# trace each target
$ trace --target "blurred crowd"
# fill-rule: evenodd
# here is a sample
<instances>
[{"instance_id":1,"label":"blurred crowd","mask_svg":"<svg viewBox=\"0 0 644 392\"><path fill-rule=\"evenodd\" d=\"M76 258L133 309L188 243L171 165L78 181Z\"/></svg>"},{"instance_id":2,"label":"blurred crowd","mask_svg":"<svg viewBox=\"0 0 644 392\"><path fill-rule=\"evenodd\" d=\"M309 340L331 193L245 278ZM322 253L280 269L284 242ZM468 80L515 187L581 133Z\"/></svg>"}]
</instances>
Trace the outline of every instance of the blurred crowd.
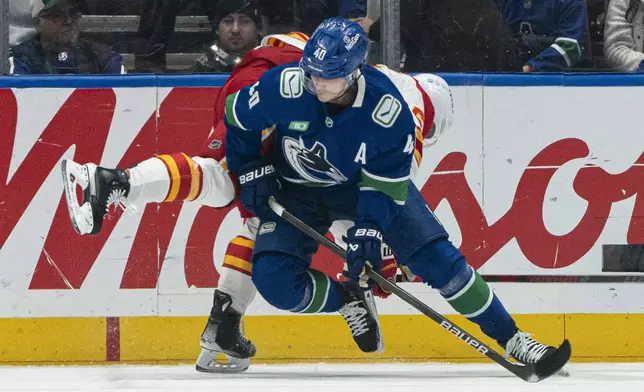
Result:
<instances>
[{"instance_id":1,"label":"blurred crowd","mask_svg":"<svg viewBox=\"0 0 644 392\"><path fill-rule=\"evenodd\" d=\"M297 31L310 35L321 21L334 15L357 21L372 40L369 62L380 63L380 19L368 12L376 0L9 0L9 39L10 47L9 70L12 74L218 73L229 73L246 52L258 45L262 37L268 34ZM529 72L596 71L644 72L644 0L400 0L401 67L404 72L468 72L487 71Z\"/></svg>"}]
</instances>

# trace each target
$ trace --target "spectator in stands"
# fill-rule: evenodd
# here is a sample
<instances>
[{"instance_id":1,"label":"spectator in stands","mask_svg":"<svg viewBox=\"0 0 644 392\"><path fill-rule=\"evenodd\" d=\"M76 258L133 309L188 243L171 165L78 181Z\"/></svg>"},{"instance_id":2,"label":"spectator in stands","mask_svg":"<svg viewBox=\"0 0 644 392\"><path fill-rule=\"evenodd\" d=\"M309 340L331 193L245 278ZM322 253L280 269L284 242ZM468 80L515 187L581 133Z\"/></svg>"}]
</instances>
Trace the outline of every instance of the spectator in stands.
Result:
<instances>
[{"instance_id":1,"label":"spectator in stands","mask_svg":"<svg viewBox=\"0 0 644 392\"><path fill-rule=\"evenodd\" d=\"M79 24L80 13L72 0L31 0L31 13L34 19L37 32L35 37L11 49L10 68L10 74L118 74L125 73L121 56L113 51L107 46L79 38Z\"/></svg>"},{"instance_id":2,"label":"spectator in stands","mask_svg":"<svg viewBox=\"0 0 644 392\"><path fill-rule=\"evenodd\" d=\"M299 0L301 20L299 30L308 35L312 34L313 32L322 21L330 17L337 16L352 20L365 17L367 6L367 0Z\"/></svg>"},{"instance_id":3,"label":"spectator in stands","mask_svg":"<svg viewBox=\"0 0 644 392\"><path fill-rule=\"evenodd\" d=\"M563 71L576 66L581 59L586 42L588 25L586 0L497 0L498 4L505 19L514 34L523 64L522 72L552 72Z\"/></svg>"},{"instance_id":4,"label":"spectator in stands","mask_svg":"<svg viewBox=\"0 0 644 392\"><path fill-rule=\"evenodd\" d=\"M140 20L137 35L135 62L135 71L142 73L167 73L167 65L166 56L170 40L174 33L176 24L176 17L181 14L191 14L208 15L212 28L214 39L219 42L221 37L219 35L223 16L242 9L259 10L259 0L192 0L188 2L180 0L146 0L142 3ZM254 23L257 35L261 28L260 17L251 16L250 11L245 13ZM252 26L238 24L237 32L231 33L236 36L239 32L245 33ZM216 72L197 65L191 71L202 72ZM199 60L200 63L207 62L209 56L220 56L207 50L207 56ZM252 39L257 43L257 36ZM237 36L232 39L237 42ZM245 18L241 22L249 21ZM244 40L246 45L249 40Z\"/></svg>"},{"instance_id":5,"label":"spectator in stands","mask_svg":"<svg viewBox=\"0 0 644 392\"><path fill-rule=\"evenodd\" d=\"M197 60L197 64L193 67L192 72L232 72L235 65L239 63L246 52L259 45L262 20L262 15L257 1L227 1L215 9L211 19L215 30L216 40L214 44L206 50L206 54Z\"/></svg>"},{"instance_id":6,"label":"spectator in stands","mask_svg":"<svg viewBox=\"0 0 644 392\"><path fill-rule=\"evenodd\" d=\"M20 0L18 1L9 1L9 41L10 47L16 46L25 41L34 37L37 33L31 11L31 1L27 0ZM76 4L84 14L87 8L84 0L74 0Z\"/></svg>"},{"instance_id":7,"label":"spectator in stands","mask_svg":"<svg viewBox=\"0 0 644 392\"><path fill-rule=\"evenodd\" d=\"M367 10L367 0L339 0L338 9L338 15L343 18L353 20L365 17Z\"/></svg>"},{"instance_id":8,"label":"spectator in stands","mask_svg":"<svg viewBox=\"0 0 644 392\"><path fill-rule=\"evenodd\" d=\"M619 71L626 72L644 72L644 5L641 0L610 0L605 25L605 33L604 52L610 65Z\"/></svg>"},{"instance_id":9,"label":"spectator in stands","mask_svg":"<svg viewBox=\"0 0 644 392\"><path fill-rule=\"evenodd\" d=\"M493 0L401 0L401 38L405 55L404 72L465 72L488 71L519 71L520 65L514 41L511 34ZM375 21L365 18L357 20L369 34L369 38L373 41L380 42L380 20Z\"/></svg>"}]
</instances>

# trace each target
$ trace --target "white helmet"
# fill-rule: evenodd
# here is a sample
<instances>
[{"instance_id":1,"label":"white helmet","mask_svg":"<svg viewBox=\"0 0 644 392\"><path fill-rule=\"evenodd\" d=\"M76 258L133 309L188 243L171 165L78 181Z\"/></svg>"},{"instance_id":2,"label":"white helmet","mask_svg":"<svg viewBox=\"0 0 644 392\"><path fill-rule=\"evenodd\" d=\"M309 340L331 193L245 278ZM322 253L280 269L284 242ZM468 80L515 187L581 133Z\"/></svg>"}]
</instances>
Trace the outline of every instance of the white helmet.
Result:
<instances>
[{"instance_id":1,"label":"white helmet","mask_svg":"<svg viewBox=\"0 0 644 392\"><path fill-rule=\"evenodd\" d=\"M414 76L422 88L428 95L431 100L435 110L435 115L432 135L423 141L424 147L428 147L436 143L441 134L447 131L452 126L454 119L454 115L453 100L450 88L446 81L442 78L436 75L430 74L419 74Z\"/></svg>"}]
</instances>

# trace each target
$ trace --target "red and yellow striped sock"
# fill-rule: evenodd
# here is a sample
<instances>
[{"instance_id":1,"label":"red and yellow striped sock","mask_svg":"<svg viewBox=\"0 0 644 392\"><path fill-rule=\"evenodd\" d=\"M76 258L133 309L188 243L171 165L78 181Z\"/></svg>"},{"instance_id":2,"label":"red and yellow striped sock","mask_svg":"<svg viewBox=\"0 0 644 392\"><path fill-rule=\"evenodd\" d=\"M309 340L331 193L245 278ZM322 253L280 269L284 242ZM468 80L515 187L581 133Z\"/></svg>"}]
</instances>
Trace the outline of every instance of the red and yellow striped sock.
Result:
<instances>
[{"instance_id":1,"label":"red and yellow striped sock","mask_svg":"<svg viewBox=\"0 0 644 392\"><path fill-rule=\"evenodd\" d=\"M251 277L252 269L252 257L254 245L254 241L241 236L238 236L229 242L224 259L223 267L237 271Z\"/></svg>"},{"instance_id":2,"label":"red and yellow striped sock","mask_svg":"<svg viewBox=\"0 0 644 392\"><path fill-rule=\"evenodd\" d=\"M186 201L191 201L196 199L199 195L203 186L203 175L201 167L194 162L190 157L183 153L175 153L173 154L164 154L157 157L163 162L168 172L170 180L170 184L167 195L163 201L168 202L177 200Z\"/></svg>"}]
</instances>

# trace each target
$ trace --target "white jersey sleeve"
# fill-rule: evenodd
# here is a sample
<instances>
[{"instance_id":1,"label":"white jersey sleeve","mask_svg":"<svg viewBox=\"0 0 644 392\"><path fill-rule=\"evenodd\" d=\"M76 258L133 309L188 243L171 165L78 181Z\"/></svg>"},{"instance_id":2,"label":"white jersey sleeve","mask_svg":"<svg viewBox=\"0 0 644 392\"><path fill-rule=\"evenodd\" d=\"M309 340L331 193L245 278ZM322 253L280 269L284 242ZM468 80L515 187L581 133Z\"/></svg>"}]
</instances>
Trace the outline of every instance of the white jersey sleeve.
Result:
<instances>
[{"instance_id":1,"label":"white jersey sleeve","mask_svg":"<svg viewBox=\"0 0 644 392\"><path fill-rule=\"evenodd\" d=\"M383 65L376 65L375 67L387 76L393 83L400 92L413 116L416 126L416 139L414 157L412 161L411 178L415 178L417 172L422 162L423 148L426 144L424 139L433 137L435 111L433 103L418 81L411 76L401 73L392 70Z\"/></svg>"}]
</instances>

